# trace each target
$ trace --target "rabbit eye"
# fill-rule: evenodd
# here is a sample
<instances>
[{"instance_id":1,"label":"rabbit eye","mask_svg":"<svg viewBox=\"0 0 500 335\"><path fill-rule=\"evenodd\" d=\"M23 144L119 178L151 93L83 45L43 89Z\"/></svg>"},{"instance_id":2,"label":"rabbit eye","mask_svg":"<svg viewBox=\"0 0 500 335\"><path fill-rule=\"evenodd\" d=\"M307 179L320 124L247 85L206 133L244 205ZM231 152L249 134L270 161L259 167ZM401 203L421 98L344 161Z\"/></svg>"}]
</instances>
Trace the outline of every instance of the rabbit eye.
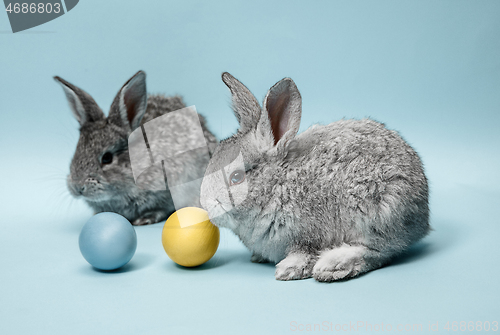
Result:
<instances>
[{"instance_id":1,"label":"rabbit eye","mask_svg":"<svg viewBox=\"0 0 500 335\"><path fill-rule=\"evenodd\" d=\"M112 163L113 158L113 154L109 152L107 152L102 156L101 161L101 163L104 165Z\"/></svg>"},{"instance_id":2,"label":"rabbit eye","mask_svg":"<svg viewBox=\"0 0 500 335\"><path fill-rule=\"evenodd\" d=\"M232 172L230 176L230 186L236 185L241 183L244 181L245 177L245 172L242 170L237 170L233 172Z\"/></svg>"}]
</instances>

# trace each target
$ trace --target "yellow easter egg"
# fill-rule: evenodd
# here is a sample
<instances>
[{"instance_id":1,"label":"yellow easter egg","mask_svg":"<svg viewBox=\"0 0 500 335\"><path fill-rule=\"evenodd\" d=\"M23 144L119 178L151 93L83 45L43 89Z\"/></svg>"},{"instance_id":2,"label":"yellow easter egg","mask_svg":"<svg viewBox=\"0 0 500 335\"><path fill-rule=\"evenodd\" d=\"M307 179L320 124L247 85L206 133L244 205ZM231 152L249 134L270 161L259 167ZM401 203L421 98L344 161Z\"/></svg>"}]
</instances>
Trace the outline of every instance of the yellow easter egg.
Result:
<instances>
[{"instance_id":1,"label":"yellow easter egg","mask_svg":"<svg viewBox=\"0 0 500 335\"><path fill-rule=\"evenodd\" d=\"M162 241L164 249L168 256L176 263L182 266L188 267L192 267L200 265L210 260L217 250L219 243L220 235L218 227L214 226L209 220L208 214L205 210L194 207L186 207L175 212L167 219L162 232Z\"/></svg>"}]
</instances>

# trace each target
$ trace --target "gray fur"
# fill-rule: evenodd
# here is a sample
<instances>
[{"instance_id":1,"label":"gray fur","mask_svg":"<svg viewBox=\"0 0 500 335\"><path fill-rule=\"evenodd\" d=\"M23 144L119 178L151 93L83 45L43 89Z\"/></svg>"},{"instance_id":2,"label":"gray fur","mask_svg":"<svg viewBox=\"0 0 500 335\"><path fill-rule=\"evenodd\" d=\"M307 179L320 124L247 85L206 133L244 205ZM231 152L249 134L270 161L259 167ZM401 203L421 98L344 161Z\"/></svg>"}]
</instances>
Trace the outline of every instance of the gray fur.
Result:
<instances>
[{"instance_id":1,"label":"gray fur","mask_svg":"<svg viewBox=\"0 0 500 335\"><path fill-rule=\"evenodd\" d=\"M276 263L276 278L280 280L300 279L312 277L326 282L353 277L365 272L381 267L429 232L428 184L420 158L398 133L371 119L337 121L328 125L315 125L296 136L300 124L301 102L300 93L291 79L285 78L270 89L261 108L246 103L256 98L246 97L233 98L233 110L246 129L221 142L210 161L201 189L201 204L208 212L213 223L221 227L229 227L253 253L252 260L258 262L269 260ZM228 180L235 169L235 158L240 152L243 156L245 171L245 182L227 187L218 184L215 172L226 166L225 173ZM224 80L234 94L244 95L252 94L231 76L231 80ZM228 199L239 204L234 206ZM254 114L249 116L248 109Z\"/></svg>"},{"instance_id":2,"label":"gray fur","mask_svg":"<svg viewBox=\"0 0 500 335\"><path fill-rule=\"evenodd\" d=\"M112 104L107 118L91 97L84 91L58 77L53 78L62 85L74 115L80 123L80 136L67 179L67 184L71 194L78 198L83 198L95 213L110 211L123 215L134 225L150 224L164 220L175 210L172 199L168 191L145 187L139 187L135 184L130 163L127 139L131 132L139 126L163 114L184 108L185 104L180 96L166 97L162 95L147 95L144 71L139 71L121 88ZM218 141L207 128L204 117L199 115L200 121L211 155ZM160 143L166 147L183 145L179 138L166 134ZM187 160L194 161L198 165L190 167L202 174L208 162L197 157L186 157ZM101 158L107 152L113 153L113 161L109 164L101 164ZM183 134L182 140L189 141L189 134ZM164 180L158 181L164 185Z\"/></svg>"}]
</instances>

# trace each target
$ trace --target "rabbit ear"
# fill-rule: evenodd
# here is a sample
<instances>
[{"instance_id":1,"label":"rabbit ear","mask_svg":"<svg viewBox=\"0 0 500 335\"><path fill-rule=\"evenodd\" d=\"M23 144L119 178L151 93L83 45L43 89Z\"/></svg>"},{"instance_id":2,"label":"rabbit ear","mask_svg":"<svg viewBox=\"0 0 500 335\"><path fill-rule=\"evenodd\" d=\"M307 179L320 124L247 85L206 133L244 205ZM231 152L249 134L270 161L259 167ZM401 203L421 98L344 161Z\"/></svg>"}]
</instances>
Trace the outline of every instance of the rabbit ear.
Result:
<instances>
[{"instance_id":1,"label":"rabbit ear","mask_svg":"<svg viewBox=\"0 0 500 335\"><path fill-rule=\"evenodd\" d=\"M146 111L147 105L146 75L144 71L139 71L125 83L118 93L111 107L108 119L116 124L126 128L128 131L132 131L139 127L142 119Z\"/></svg>"},{"instance_id":2,"label":"rabbit ear","mask_svg":"<svg viewBox=\"0 0 500 335\"><path fill-rule=\"evenodd\" d=\"M102 111L97 104L89 94L77 87L57 76L53 77L63 88L71 109L75 117L81 126L88 122L93 122L102 119L105 117Z\"/></svg>"},{"instance_id":3,"label":"rabbit ear","mask_svg":"<svg viewBox=\"0 0 500 335\"><path fill-rule=\"evenodd\" d=\"M258 122L261 112L261 108L257 100L248 88L230 74L225 71L222 75L222 80L230 90L232 95L232 99L233 109L240 125L239 132L244 133L255 128Z\"/></svg>"},{"instance_id":4,"label":"rabbit ear","mask_svg":"<svg viewBox=\"0 0 500 335\"><path fill-rule=\"evenodd\" d=\"M258 130L263 134L271 132L274 142L270 145L276 145L279 149L283 149L288 142L294 138L297 133L300 126L301 112L301 96L293 80L289 78L284 78L273 86L268 92L264 100L263 107L264 105L262 116L259 122Z\"/></svg>"}]
</instances>

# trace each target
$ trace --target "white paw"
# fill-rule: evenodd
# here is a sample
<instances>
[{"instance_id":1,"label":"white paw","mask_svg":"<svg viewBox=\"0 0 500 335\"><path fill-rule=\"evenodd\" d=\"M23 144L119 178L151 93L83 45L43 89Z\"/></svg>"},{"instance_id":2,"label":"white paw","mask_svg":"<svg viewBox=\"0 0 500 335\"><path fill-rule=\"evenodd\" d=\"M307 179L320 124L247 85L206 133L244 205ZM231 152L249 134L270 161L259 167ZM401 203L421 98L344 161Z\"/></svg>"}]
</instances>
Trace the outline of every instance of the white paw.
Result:
<instances>
[{"instance_id":1,"label":"white paw","mask_svg":"<svg viewBox=\"0 0 500 335\"><path fill-rule=\"evenodd\" d=\"M310 278L312 275L312 258L310 255L298 253L292 253L276 265L275 278L278 280L294 280Z\"/></svg>"},{"instance_id":2,"label":"white paw","mask_svg":"<svg viewBox=\"0 0 500 335\"><path fill-rule=\"evenodd\" d=\"M316 280L323 282L328 282L350 278L358 275L363 272L364 264L363 256L366 250L363 246L354 246L344 245L340 247L323 252L313 268L312 275Z\"/></svg>"}]
</instances>

